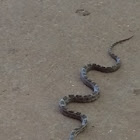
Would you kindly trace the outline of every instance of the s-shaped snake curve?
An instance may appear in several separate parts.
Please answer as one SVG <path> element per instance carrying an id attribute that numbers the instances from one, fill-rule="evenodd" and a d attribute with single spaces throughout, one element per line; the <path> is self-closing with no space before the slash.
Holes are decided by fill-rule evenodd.
<path id="1" fill-rule="evenodd" d="M 59 102 L 59 106 L 61 113 L 65 116 L 75 119 L 80 120 L 82 124 L 81 125 L 80 127 L 73 129 L 71 133 L 70 134 L 69 140 L 74 140 L 74 137 L 78 135 L 80 133 L 86 128 L 87 124 L 87 116 L 78 112 L 71 111 L 67 109 L 66 105 L 72 102 L 83 103 L 87 103 L 92 102 L 98 99 L 100 95 L 100 93 L 98 85 L 87 77 L 87 73 L 92 70 L 101 71 L 99 72 L 107 73 L 111 73 L 116 71 L 120 68 L 121 64 L 120 58 L 113 53 L 112 51 L 113 47 L 119 44 L 131 39 L 133 36 L 130 37 L 122 40 L 121 40 L 112 44 L 108 51 L 108 55 L 109 54 L 111 58 L 113 58 L 116 62 L 113 66 L 109 67 L 106 67 L 98 65 L 94 63 L 92 64 L 88 64 L 81 69 L 80 73 L 80 77 L 83 83 L 93 91 L 93 93 L 92 94 L 81 96 L 83 95 L 69 95 L 62 98 Z"/>

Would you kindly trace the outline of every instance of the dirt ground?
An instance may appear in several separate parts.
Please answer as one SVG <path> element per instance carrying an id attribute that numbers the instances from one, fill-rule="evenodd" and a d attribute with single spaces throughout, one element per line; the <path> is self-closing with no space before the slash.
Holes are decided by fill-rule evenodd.
<path id="1" fill-rule="evenodd" d="M 100 73 L 95 71 L 89 73 L 88 76 L 100 86 L 101 94 L 100 98 L 95 103 L 81 104 L 70 104 L 69 108 L 87 114 L 89 123 L 87 129 L 76 138 L 76 140 L 140 140 L 140 60 L 140 1 L 136 0 L 107 0 L 105 1 L 97 0 L 20 0 L 0 0 L 0 140 L 67 140 L 72 129 L 80 125 L 78 121 L 64 116 L 59 112 L 58 103 L 63 96 L 70 94 L 79 94 L 83 95 L 93 92 L 81 82 L 79 72 L 82 66 L 88 63 L 96 63 L 107 66 L 111 65 L 115 62 L 109 58 L 107 51 L 108 47 L 113 43 L 121 39 L 134 35 L 134 38 L 116 47 L 113 51 L 122 59 L 122 67 L 117 72 L 109 74 Z M 86 9 L 90 14 L 83 16 L 75 12 L 79 8 Z"/>

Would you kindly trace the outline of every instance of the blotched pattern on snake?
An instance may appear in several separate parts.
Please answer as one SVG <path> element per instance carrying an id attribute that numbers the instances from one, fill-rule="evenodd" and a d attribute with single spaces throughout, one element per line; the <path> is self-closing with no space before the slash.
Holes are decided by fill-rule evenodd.
<path id="1" fill-rule="evenodd" d="M 78 134 L 84 130 L 87 125 L 87 116 L 78 112 L 71 111 L 67 109 L 66 105 L 72 102 L 83 103 L 87 103 L 92 102 L 98 99 L 100 95 L 100 93 L 98 85 L 87 77 L 87 73 L 92 70 L 94 70 L 106 73 L 111 73 L 116 71 L 120 68 L 121 64 L 120 58 L 113 53 L 112 50 L 115 45 L 116 47 L 116 45 L 131 39 L 133 36 L 130 37 L 122 40 L 121 40 L 112 44 L 108 51 L 108 53 L 116 62 L 113 66 L 109 67 L 106 67 L 98 65 L 93 63 L 94 64 L 88 64 L 81 69 L 80 73 L 80 77 L 83 83 L 93 91 L 93 93 L 88 95 L 83 96 L 81 95 L 69 95 L 62 98 L 59 102 L 59 106 L 61 113 L 65 116 L 76 119 L 81 121 L 81 123 L 82 123 L 80 127 L 73 129 L 71 133 L 70 134 L 69 140 L 74 140 L 74 137 L 78 135 Z"/>

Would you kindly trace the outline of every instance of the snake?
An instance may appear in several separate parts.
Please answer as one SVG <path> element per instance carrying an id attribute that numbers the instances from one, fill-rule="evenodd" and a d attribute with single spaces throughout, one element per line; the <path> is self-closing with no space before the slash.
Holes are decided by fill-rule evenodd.
<path id="1" fill-rule="evenodd" d="M 88 78 L 87 73 L 92 70 L 94 70 L 105 73 L 111 73 L 116 71 L 120 68 L 121 64 L 121 61 L 119 57 L 112 52 L 112 50 L 114 47 L 115 46 L 131 39 L 133 36 L 130 37 L 125 39 L 123 39 L 118 41 L 114 43 L 109 47 L 108 52 L 109 56 L 113 59 L 114 59 L 116 63 L 114 65 L 107 67 L 99 65 L 94 63 L 92 64 L 88 64 L 82 67 L 80 73 L 80 78 L 83 83 L 93 91 L 91 94 L 87 95 L 76 95 L 72 94 L 67 96 L 65 96 L 61 99 L 59 101 L 59 108 L 61 113 L 65 116 L 81 121 L 81 126 L 78 127 L 72 130 L 69 137 L 69 140 L 74 140 L 76 136 L 80 133 L 84 131 L 88 123 L 88 119 L 86 115 L 81 113 L 82 112 L 77 112 L 70 110 L 68 110 L 67 106 L 68 104 L 73 102 L 80 103 L 88 103 L 92 102 L 96 100 L 100 97 L 100 93 L 99 86 L 94 82 L 90 79 Z"/>

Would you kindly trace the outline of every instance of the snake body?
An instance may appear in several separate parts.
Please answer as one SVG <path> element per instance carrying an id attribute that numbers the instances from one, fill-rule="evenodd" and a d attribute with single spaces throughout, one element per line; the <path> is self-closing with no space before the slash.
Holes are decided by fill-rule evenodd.
<path id="1" fill-rule="evenodd" d="M 93 93 L 92 94 L 81 96 L 83 95 L 69 95 L 62 98 L 59 102 L 59 106 L 61 113 L 65 116 L 76 119 L 81 121 L 81 123 L 82 123 L 80 127 L 73 129 L 71 133 L 70 134 L 69 140 L 74 140 L 75 135 L 76 136 L 84 130 L 87 125 L 88 120 L 86 115 L 82 114 L 79 112 L 75 112 L 67 109 L 66 105 L 72 102 L 83 103 L 87 103 L 92 102 L 98 99 L 100 95 L 100 93 L 98 85 L 87 77 L 87 73 L 92 70 L 94 70 L 106 73 L 111 73 L 116 71 L 120 68 L 121 64 L 120 58 L 113 53 L 112 50 L 115 45 L 116 47 L 116 45 L 131 39 L 133 36 L 130 37 L 122 40 L 121 40 L 112 44 L 108 51 L 108 55 L 109 54 L 111 58 L 113 58 L 116 62 L 113 66 L 109 67 L 106 67 L 98 65 L 94 63 L 92 64 L 88 64 L 83 67 L 80 72 L 80 77 L 83 83 L 93 91 Z"/>

